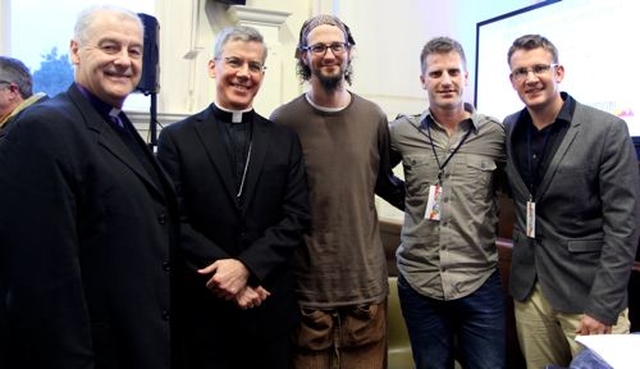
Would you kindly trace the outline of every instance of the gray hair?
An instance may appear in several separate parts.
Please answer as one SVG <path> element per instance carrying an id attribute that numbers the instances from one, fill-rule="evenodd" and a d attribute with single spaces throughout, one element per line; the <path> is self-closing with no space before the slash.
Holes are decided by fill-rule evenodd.
<path id="1" fill-rule="evenodd" d="M 434 54 L 446 54 L 452 52 L 458 53 L 463 63 L 465 70 L 467 70 L 467 63 L 465 54 L 462 45 L 457 41 L 451 38 L 447 37 L 435 37 L 427 42 L 424 46 L 421 53 L 420 57 L 421 69 L 423 73 L 427 70 L 427 65 L 426 60 L 429 55 Z"/>
<path id="2" fill-rule="evenodd" d="M 33 95 L 33 81 L 29 70 L 24 63 L 17 59 L 10 57 L 0 56 L 0 82 L 7 82 L 16 84 L 23 99 L 27 99 Z"/>
<path id="3" fill-rule="evenodd" d="M 262 62 L 264 63 L 267 57 L 267 49 L 262 34 L 256 29 L 249 26 L 234 26 L 230 27 L 227 27 L 221 30 L 217 36 L 216 39 L 213 52 L 213 59 L 216 60 L 220 58 L 222 54 L 224 46 L 229 42 L 235 41 L 252 42 L 260 43 L 263 47 L 263 58 Z"/>
<path id="4" fill-rule="evenodd" d="M 78 44 L 83 45 L 87 42 L 90 36 L 89 34 L 89 30 L 98 14 L 102 12 L 108 12 L 116 14 L 120 20 L 128 20 L 137 23 L 144 36 L 144 26 L 140 17 L 136 13 L 124 8 L 112 5 L 98 5 L 87 8 L 78 15 L 74 30 L 74 39 Z"/>

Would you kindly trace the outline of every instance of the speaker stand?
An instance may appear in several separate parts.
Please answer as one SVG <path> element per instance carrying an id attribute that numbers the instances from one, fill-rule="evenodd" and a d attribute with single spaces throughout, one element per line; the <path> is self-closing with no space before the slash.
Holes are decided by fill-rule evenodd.
<path id="1" fill-rule="evenodd" d="M 157 118 L 157 94 L 154 92 L 149 93 L 150 99 L 150 111 L 149 134 L 149 141 L 148 145 L 152 152 L 156 153 L 157 141 L 157 127 L 158 123 Z"/>

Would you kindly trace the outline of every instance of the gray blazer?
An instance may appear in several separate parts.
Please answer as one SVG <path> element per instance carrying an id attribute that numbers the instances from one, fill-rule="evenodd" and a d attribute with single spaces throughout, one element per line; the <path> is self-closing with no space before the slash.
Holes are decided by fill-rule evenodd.
<path id="1" fill-rule="evenodd" d="M 575 112 L 567 132 L 559 146 L 536 192 L 536 239 L 525 236 L 526 204 L 530 197 L 530 191 L 521 177 L 514 161 L 513 130 L 522 111 L 509 116 L 504 120 L 507 131 L 507 173 L 515 204 L 514 247 L 510 279 L 510 292 L 516 300 L 522 301 L 530 294 L 536 281 L 540 282 L 544 295 L 555 309 L 569 313 L 585 313 L 606 324 L 615 325 L 619 313 L 627 307 L 627 286 L 638 242 L 639 198 L 639 180 L 637 159 L 625 122 L 612 115 L 576 102 Z"/>

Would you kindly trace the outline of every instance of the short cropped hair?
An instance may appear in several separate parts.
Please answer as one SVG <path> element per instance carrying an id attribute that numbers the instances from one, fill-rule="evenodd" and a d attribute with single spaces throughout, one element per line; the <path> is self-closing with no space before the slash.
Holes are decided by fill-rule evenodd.
<path id="1" fill-rule="evenodd" d="M 263 58 L 262 62 L 264 63 L 267 57 L 267 49 L 262 34 L 255 28 L 248 26 L 234 26 L 232 27 L 227 27 L 221 30 L 216 39 L 213 52 L 213 59 L 218 60 L 221 56 L 225 45 L 229 42 L 235 41 L 252 42 L 256 42 L 261 44 L 263 48 Z"/>
<path id="2" fill-rule="evenodd" d="M 547 51 L 552 55 L 553 63 L 558 63 L 559 56 L 558 55 L 558 51 L 554 44 L 546 38 L 538 34 L 528 34 L 520 37 L 515 40 L 511 46 L 508 51 L 507 59 L 508 65 L 511 65 L 510 62 L 513 55 L 516 51 L 520 50 L 524 50 L 528 51 L 540 48 L 542 48 Z"/>
<path id="3" fill-rule="evenodd" d="M 426 60 L 429 55 L 436 54 L 445 54 L 450 52 L 454 52 L 458 53 L 463 63 L 464 69 L 467 70 L 467 63 L 465 54 L 462 45 L 457 41 L 451 38 L 447 37 L 435 37 L 427 42 L 424 46 L 421 53 L 420 57 L 421 69 L 422 73 L 426 72 L 427 66 Z"/>
<path id="4" fill-rule="evenodd" d="M 33 81 L 29 70 L 24 63 L 17 59 L 5 56 L 0 56 L 0 81 L 5 82 L 14 83 L 18 88 L 19 92 L 23 99 L 27 99 L 33 95 Z"/>
<path id="5" fill-rule="evenodd" d="M 118 14 L 119 18 L 122 20 L 129 20 L 137 23 L 144 36 L 144 26 L 140 17 L 136 13 L 124 8 L 112 5 L 98 5 L 96 6 L 92 6 L 82 11 L 78 16 L 74 29 L 74 40 L 80 45 L 84 45 L 90 39 L 89 30 L 94 21 L 96 16 L 99 16 L 98 13 L 105 11 Z"/>

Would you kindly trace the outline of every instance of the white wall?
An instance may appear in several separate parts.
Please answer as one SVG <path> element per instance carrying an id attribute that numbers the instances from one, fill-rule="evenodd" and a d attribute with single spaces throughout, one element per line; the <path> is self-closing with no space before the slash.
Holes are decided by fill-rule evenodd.
<path id="1" fill-rule="evenodd" d="M 426 93 L 421 89 L 419 81 L 420 68 L 419 55 L 423 44 L 431 37 L 445 35 L 459 40 L 465 49 L 470 73 L 466 101 L 473 102 L 475 55 L 475 30 L 478 22 L 539 2 L 539 0 L 323 0 L 247 0 L 246 7 L 255 12 L 260 19 L 272 19 L 273 14 L 282 16 L 282 24 L 239 17 L 237 12 L 213 0 L 158 0 L 156 15 L 160 25 L 160 91 L 158 95 L 158 119 L 163 126 L 205 108 L 215 98 L 214 83 L 207 75 L 207 62 L 211 57 L 214 38 L 221 27 L 238 23 L 253 24 L 263 32 L 269 49 L 265 81 L 255 103 L 256 110 L 267 117 L 275 107 L 299 95 L 305 88 L 296 75 L 294 53 L 301 24 L 310 16 L 321 13 L 332 13 L 337 15 L 351 27 L 356 43 L 353 91 L 378 103 L 391 119 L 400 113 L 418 113 L 427 108 Z M 6 31 L 9 3 L 16 0 L 0 0 L 0 53 L 5 53 L 9 48 Z M 143 137 L 147 138 L 148 112 L 130 114 Z M 380 215 L 387 217 L 400 218 L 401 214 L 380 203 Z M 506 55 L 507 50 L 495 50 Z"/>
<path id="2" fill-rule="evenodd" d="M 475 37 L 476 23 L 532 4 L 535 0 L 494 0 L 489 3 L 472 0 L 295 0 L 248 0 L 246 7 L 288 13 L 285 21 L 277 30 L 275 37 L 266 37 L 270 48 L 267 73 L 264 86 L 256 101 L 256 108 L 266 116 L 277 106 L 300 94 L 305 88 L 296 77 L 294 52 L 300 26 L 308 17 L 321 12 L 335 13 L 351 27 L 357 44 L 354 65 L 354 83 L 352 90 L 379 103 L 391 118 L 401 112 L 416 113 L 426 108 L 425 95 L 419 84 L 419 54 L 424 43 L 431 37 L 445 35 L 455 38 L 462 43 L 466 51 L 470 73 L 470 83 L 466 96 L 468 101 L 473 101 L 473 73 L 475 61 Z M 159 109 L 163 112 L 178 114 L 190 114 L 204 107 L 214 98 L 213 83 L 207 76 L 206 67 L 216 33 L 224 26 L 237 23 L 237 17 L 228 7 L 212 0 L 195 0 L 185 1 L 159 0 L 158 16 L 161 27 L 161 92 L 158 97 Z"/>
<path id="3" fill-rule="evenodd" d="M 269 49 L 265 81 L 255 103 L 256 110 L 267 117 L 275 107 L 299 95 L 306 88 L 296 76 L 294 53 L 301 25 L 310 16 L 321 13 L 334 13 L 349 25 L 356 42 L 353 91 L 378 103 L 392 120 L 399 113 L 418 113 L 427 108 L 426 94 L 421 88 L 419 80 L 420 70 L 419 56 L 423 45 L 429 38 L 444 35 L 459 40 L 465 49 L 470 74 L 468 87 L 465 96 L 467 101 L 473 102 L 475 57 L 475 35 L 477 23 L 538 2 L 534 0 L 494 0 L 490 2 L 471 0 L 248 0 L 245 7 L 288 14 L 280 27 L 257 25 L 265 36 Z M 214 37 L 223 26 L 238 23 L 237 12 L 230 11 L 228 7 L 212 0 L 195 0 L 185 1 L 159 0 L 158 16 L 161 27 L 161 91 L 159 99 L 160 118 L 165 124 L 202 109 L 215 98 L 214 83 L 207 75 L 206 65 L 211 56 Z M 382 217 L 400 219 L 403 214 L 379 200 L 379 212 Z M 496 50 L 505 54 L 508 50 Z M 399 167 L 395 170 L 401 175 Z"/>

